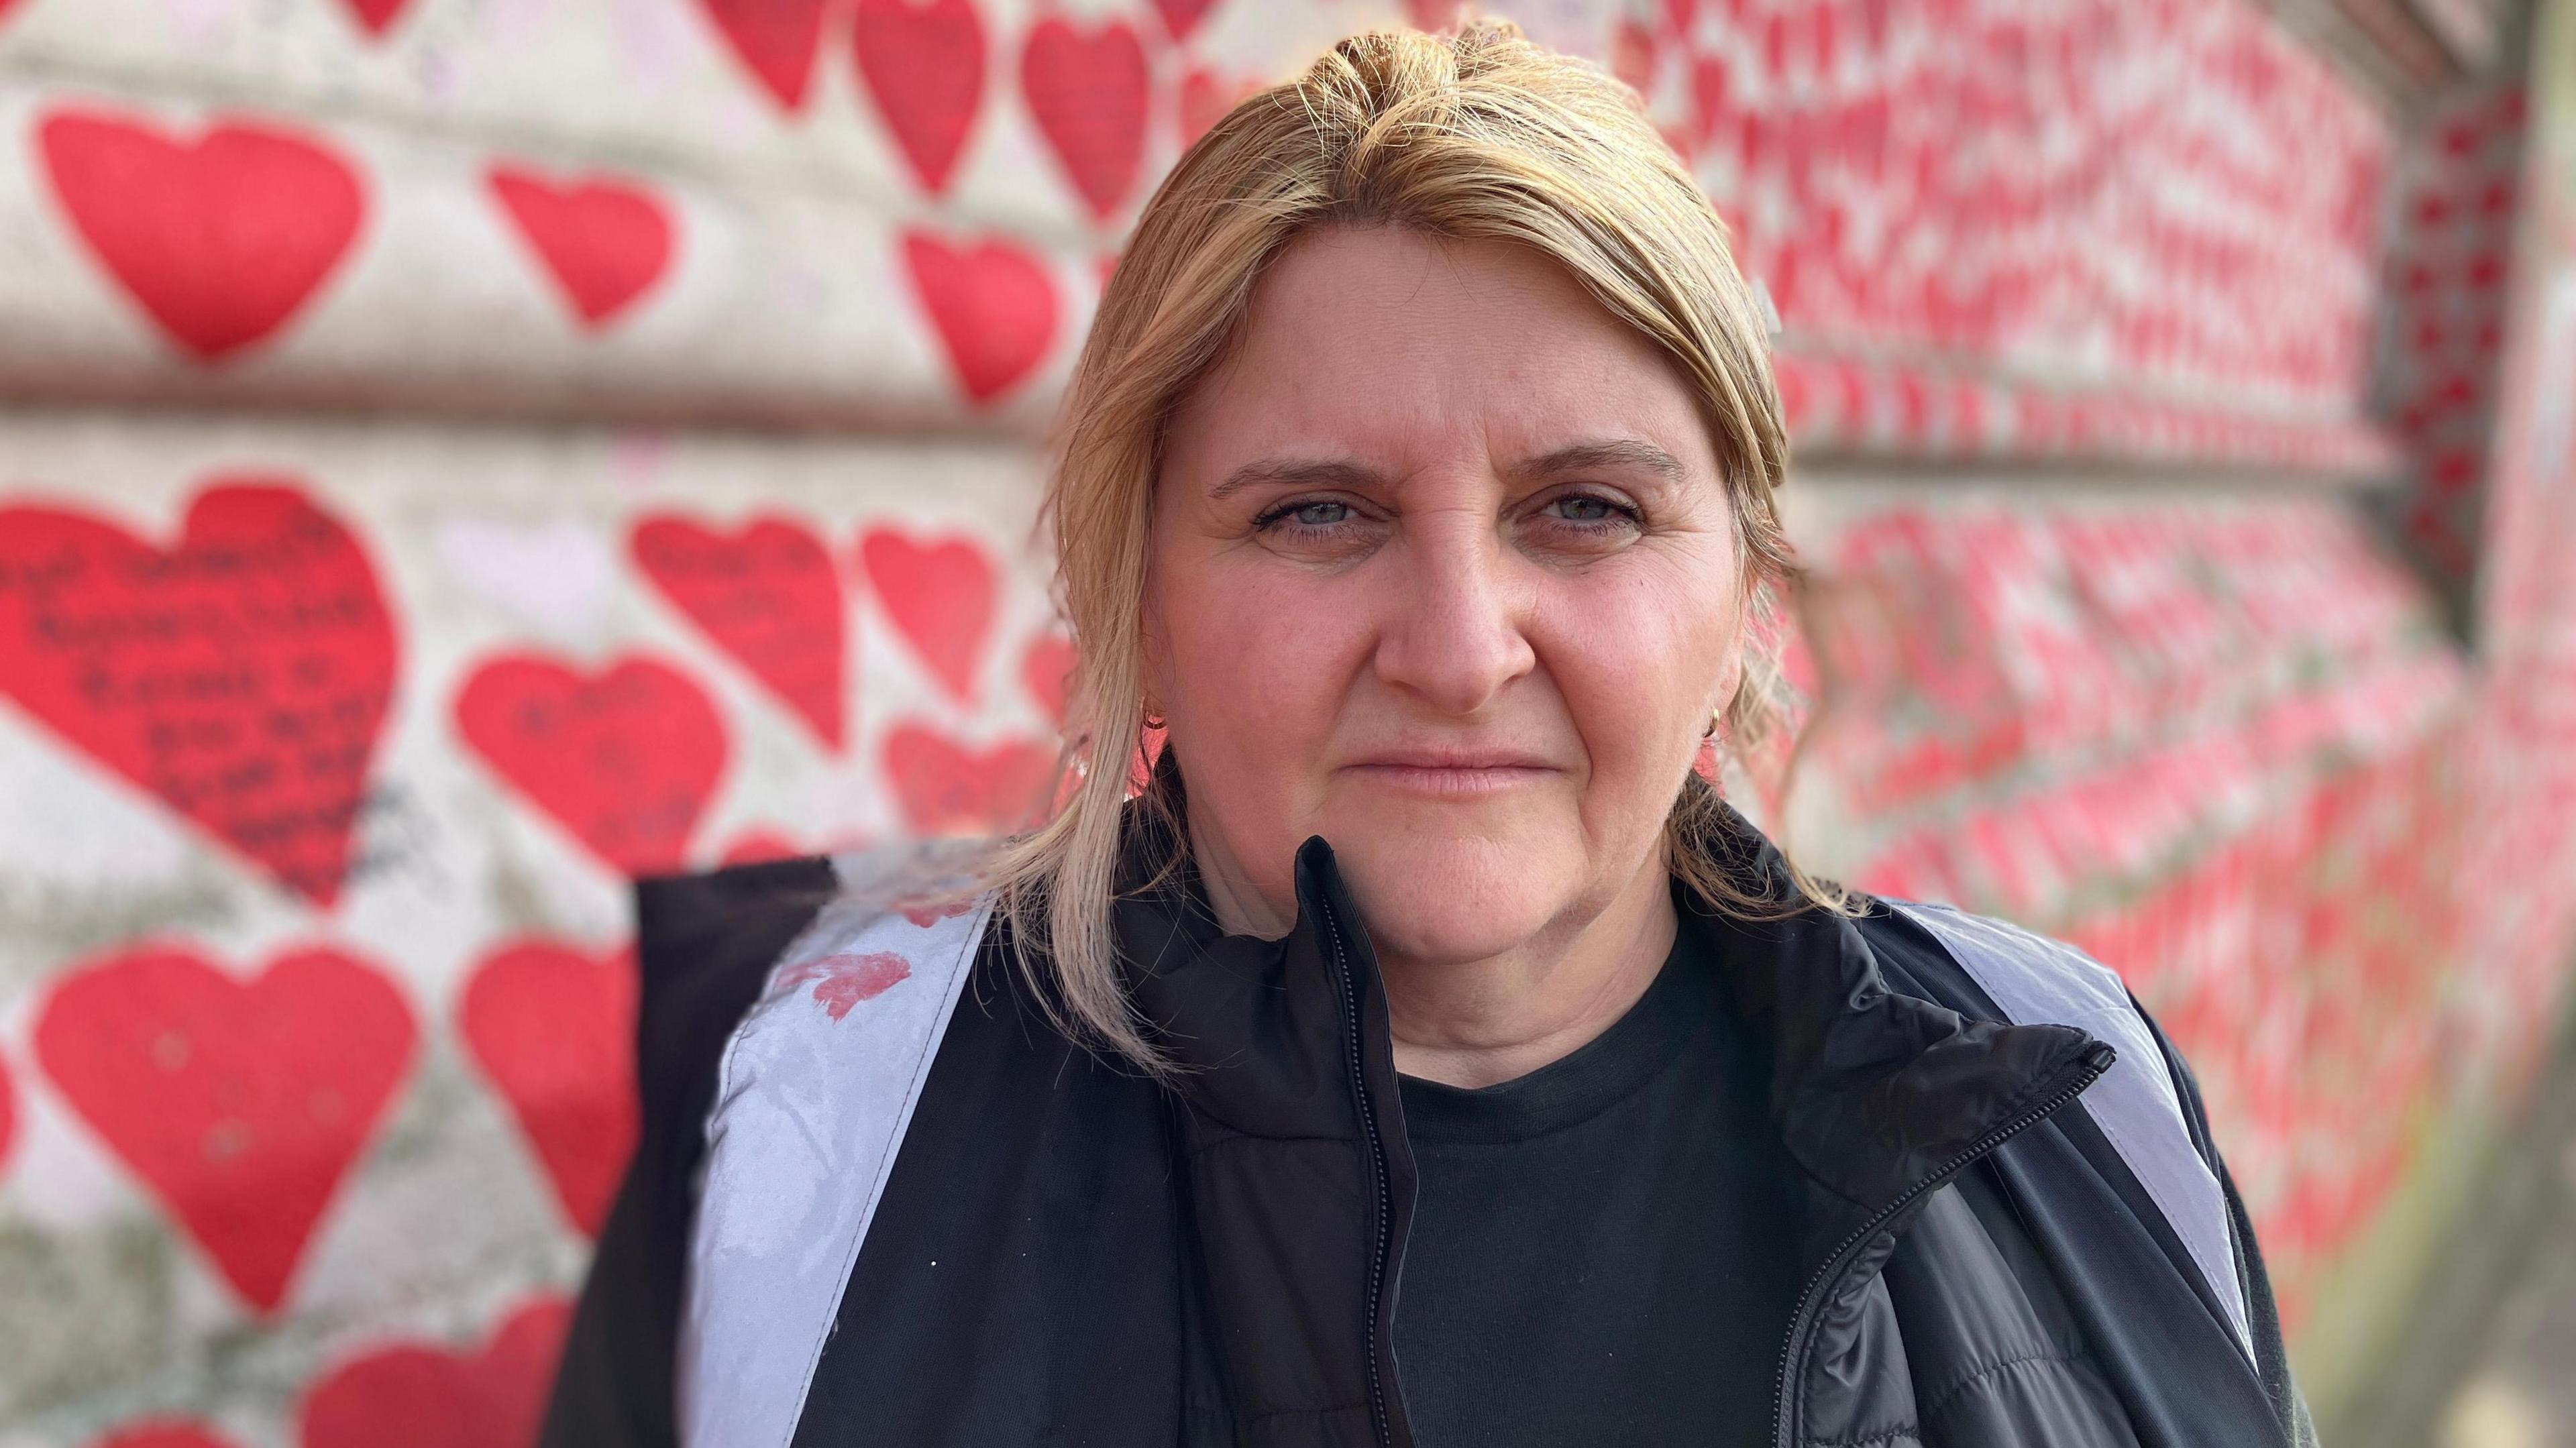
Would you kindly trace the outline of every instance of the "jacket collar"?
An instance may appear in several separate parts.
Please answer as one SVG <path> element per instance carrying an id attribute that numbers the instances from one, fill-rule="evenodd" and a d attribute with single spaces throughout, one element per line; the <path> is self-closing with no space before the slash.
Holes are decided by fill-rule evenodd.
<path id="1" fill-rule="evenodd" d="M 1973 1149 L 1980 1139 L 2027 1106 L 2094 1043 L 2073 1027 L 1982 1022 L 1892 987 L 1855 921 L 1812 907 L 1778 921 L 1737 921 L 1694 892 L 1679 888 L 1685 931 L 1694 931 L 1771 1058 L 1771 1116 L 1789 1153 L 1820 1185 L 1856 1208 L 1875 1209 Z M 1348 1088 L 1345 1008 L 1332 969 L 1336 931 L 1376 1018 L 1352 1022 L 1374 1055 L 1390 1052 L 1375 957 L 1323 838 L 1310 838 L 1297 854 L 1298 917 L 1289 935 L 1275 940 L 1224 933 L 1172 831 L 1141 805 L 1131 805 L 1114 919 L 1134 998 L 1157 1038 L 1186 1070 L 1175 1088 L 1190 1105 L 1241 1134 L 1266 1137 L 1355 1135 L 1360 1125 Z M 1761 899 L 1797 899 L 1781 852 L 1732 806 L 1720 804 L 1713 826 L 1718 853 Z M 1392 1078 L 1391 1060 L 1369 1062 L 1371 1075 Z"/>

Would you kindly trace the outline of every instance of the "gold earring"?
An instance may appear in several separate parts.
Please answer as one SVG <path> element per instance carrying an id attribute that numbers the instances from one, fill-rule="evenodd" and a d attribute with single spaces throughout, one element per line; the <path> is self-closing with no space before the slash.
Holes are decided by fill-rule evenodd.
<path id="1" fill-rule="evenodd" d="M 1720 709 L 1712 712 L 1710 723 L 1703 733 L 1703 739 L 1709 739 L 1715 736 L 1722 723 L 1724 710 Z"/>
<path id="2" fill-rule="evenodd" d="M 1144 727 L 1150 730 L 1163 730 L 1165 726 L 1165 718 L 1159 713 L 1148 707 L 1143 716 Z"/>

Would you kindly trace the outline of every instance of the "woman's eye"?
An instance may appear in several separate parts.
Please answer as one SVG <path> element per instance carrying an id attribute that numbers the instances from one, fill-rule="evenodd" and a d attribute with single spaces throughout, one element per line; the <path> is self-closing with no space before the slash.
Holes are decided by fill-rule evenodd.
<path id="1" fill-rule="evenodd" d="M 1307 528 L 1328 528 L 1349 521 L 1353 515 L 1353 509 L 1346 503 L 1328 499 L 1287 505 L 1266 515 L 1258 521 L 1264 526 L 1285 522 Z"/>
<path id="2" fill-rule="evenodd" d="M 1558 520 L 1589 525 L 1629 521 L 1635 518 L 1634 512 L 1609 499 L 1591 495 L 1571 494 L 1553 500 L 1545 506 Z"/>

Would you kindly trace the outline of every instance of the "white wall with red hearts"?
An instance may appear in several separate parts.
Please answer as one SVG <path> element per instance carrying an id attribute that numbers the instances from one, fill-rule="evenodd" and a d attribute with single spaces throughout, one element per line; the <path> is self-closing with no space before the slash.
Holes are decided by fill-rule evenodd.
<path id="1" fill-rule="evenodd" d="M 0 1416 L 69 1441 L 136 1410 L 213 1408 L 251 1443 L 311 1410 L 304 1385 L 361 1344 L 410 1333 L 479 1340 L 492 1313 L 575 1280 L 631 1133 L 627 874 L 1006 824 L 1043 801 L 1066 654 L 1027 556 L 1033 486 L 1025 452 L 976 446 L 305 423 L 294 428 L 17 414 L 5 418 L 11 485 L 0 515 L 11 709 L 0 720 L 7 929 L 0 932 L 0 1058 L 17 1089 L 0 1171 L 0 1210 L 30 1251 L 0 1254 Z"/>
<path id="2" fill-rule="evenodd" d="M 1430 0 L 0 0 L 0 1448 L 327 1448 L 521 1442 L 626 1138 L 631 873 L 1010 824 L 1042 797 L 1066 662 L 1030 539 L 1045 423 L 1125 226 L 1181 145 L 1235 97 L 1358 26 L 1448 10 Z M 2068 931 L 2132 974 L 2196 1055 L 2300 1308 L 2330 1280 L 2402 1173 L 2412 1139 L 2352 1103 L 2448 1097 L 2436 1031 L 2511 1053 L 2506 987 L 2547 977 L 2566 922 L 2540 911 L 2471 939 L 2443 882 L 2468 797 L 2507 820 L 2517 868 L 2543 868 L 2560 842 L 2510 789 L 2568 739 L 2471 727 L 2491 706 L 2413 587 L 2336 503 L 2182 489 L 2203 464 L 2325 477 L 2386 468 L 2399 446 L 2361 408 L 2390 123 L 2244 0 L 1507 0 L 1492 7 L 1628 78 L 1705 183 L 1782 315 L 1781 390 L 1809 466 L 1796 531 L 1836 601 L 1817 649 L 1860 686 L 1819 755 L 1801 841 L 1866 885 L 1956 898 Z M 2071 502 L 2039 463 L 2151 469 L 2131 493 Z M 2337 1009 L 2359 978 L 2433 1022 Z M 1927 494 L 1911 469 L 2019 468 Z"/>

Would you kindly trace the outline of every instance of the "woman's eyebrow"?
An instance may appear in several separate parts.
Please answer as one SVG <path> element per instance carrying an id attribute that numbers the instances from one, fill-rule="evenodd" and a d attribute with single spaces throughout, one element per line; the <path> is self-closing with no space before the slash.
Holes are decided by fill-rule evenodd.
<path id="1" fill-rule="evenodd" d="M 1684 464 L 1665 449 L 1641 438 L 1621 438 L 1583 441 L 1558 448 L 1518 463 L 1512 471 L 1526 477 L 1542 477 L 1561 473 L 1604 468 L 1633 468 L 1649 472 L 1672 484 L 1683 481 L 1686 470 Z"/>
<path id="2" fill-rule="evenodd" d="M 1360 462 L 1347 459 L 1298 459 L 1276 458 L 1259 460 L 1236 467 L 1210 490 L 1210 501 L 1219 501 L 1248 488 L 1267 485 L 1311 486 L 1324 485 L 1366 490 L 1382 486 L 1382 474 Z"/>
<path id="3" fill-rule="evenodd" d="M 1590 469 L 1631 468 L 1649 472 L 1670 483 L 1683 481 L 1686 466 L 1664 448 L 1636 437 L 1580 441 L 1514 464 L 1511 470 L 1517 476 L 1542 477 Z M 1332 486 L 1364 491 L 1384 487 L 1384 477 L 1378 470 L 1352 459 L 1268 458 L 1244 464 L 1233 469 L 1209 491 L 1210 501 L 1221 501 L 1241 491 L 1258 486 Z"/>

